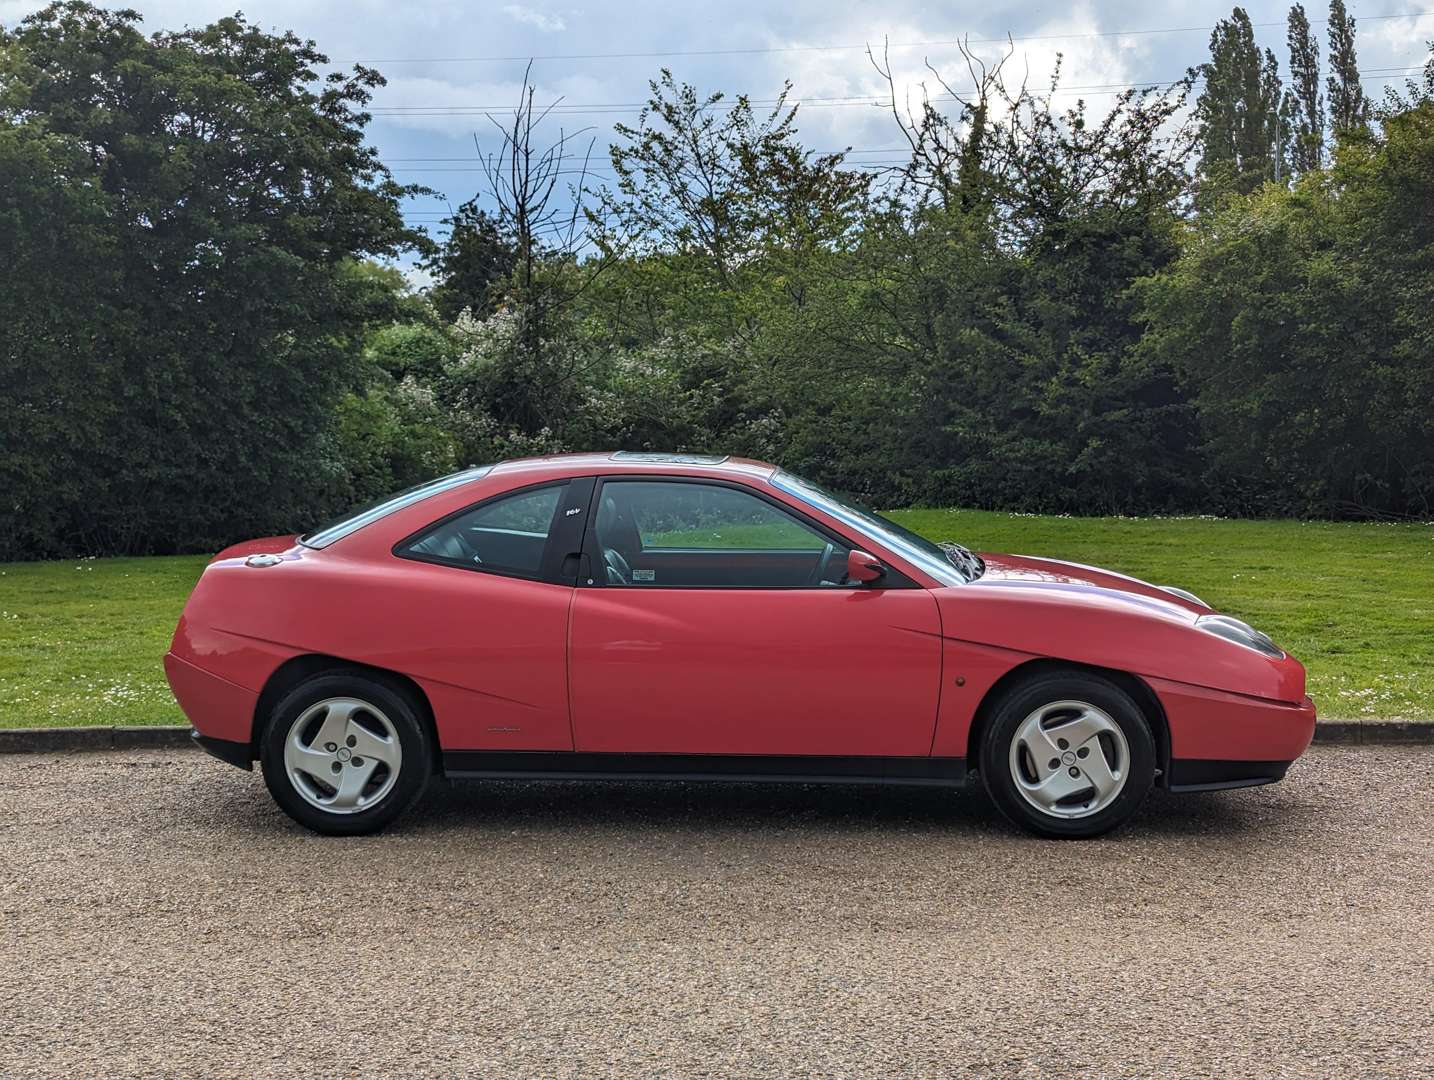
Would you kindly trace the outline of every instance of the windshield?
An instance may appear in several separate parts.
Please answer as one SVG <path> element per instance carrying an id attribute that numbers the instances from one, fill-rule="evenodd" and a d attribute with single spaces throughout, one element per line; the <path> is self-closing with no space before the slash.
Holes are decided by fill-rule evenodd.
<path id="1" fill-rule="evenodd" d="M 957 565 L 942 547 L 899 524 L 849 499 L 841 498 L 811 483 L 784 471 L 780 471 L 771 479 L 774 485 L 838 520 L 878 540 L 944 584 L 950 585 L 961 584 L 980 575 L 973 564 Z"/>
<path id="2" fill-rule="evenodd" d="M 491 470 L 492 465 L 472 468 L 420 484 L 362 507 L 299 537 L 298 542 L 310 548 L 323 548 L 361 528 L 406 507 L 439 493 L 483 477 Z"/>

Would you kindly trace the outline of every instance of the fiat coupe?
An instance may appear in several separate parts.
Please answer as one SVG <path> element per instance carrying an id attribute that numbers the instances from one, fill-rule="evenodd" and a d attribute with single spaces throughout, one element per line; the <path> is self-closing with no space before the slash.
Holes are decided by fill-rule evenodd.
<path id="1" fill-rule="evenodd" d="M 935 543 L 878 514 L 765 463 L 713 456 L 621 452 L 534 458 L 469 469 L 411 489 L 305 534 L 244 542 L 219 553 L 197 581 L 165 658 L 166 676 L 202 747 L 225 762 L 261 772 L 277 804 L 303 826 L 327 834 L 373 833 L 412 805 L 433 777 L 777 781 L 957 785 L 977 775 L 998 808 L 1015 823 L 1050 837 L 1094 837 L 1130 819 L 1153 786 L 1191 792 L 1276 782 L 1309 744 L 1316 719 L 1302 665 L 1245 622 L 1213 610 L 1190 592 L 1056 559 L 977 553 L 955 543 Z"/>

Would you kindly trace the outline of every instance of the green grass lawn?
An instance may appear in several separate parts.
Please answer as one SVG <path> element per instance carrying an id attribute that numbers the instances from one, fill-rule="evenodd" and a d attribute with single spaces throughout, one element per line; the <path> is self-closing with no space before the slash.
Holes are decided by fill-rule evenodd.
<path id="1" fill-rule="evenodd" d="M 1252 622 L 1305 662 L 1321 715 L 1331 718 L 1376 717 L 1434 720 L 1434 526 L 1176 519 L 1060 518 L 966 511 L 910 510 L 891 515 L 932 539 L 953 539 L 980 550 L 1037 554 L 1100 565 L 1155 582 L 1186 587 L 1220 609 Z M 159 557 L 0 564 L 0 727 L 182 723 L 163 678 L 161 660 L 184 600 L 206 561 L 204 557 Z"/>
<path id="2" fill-rule="evenodd" d="M 205 556 L 87 559 L 0 565 L 0 727 L 18 727 L 184 723 L 184 718 L 170 694 L 161 663 L 188 594 L 208 560 Z"/>

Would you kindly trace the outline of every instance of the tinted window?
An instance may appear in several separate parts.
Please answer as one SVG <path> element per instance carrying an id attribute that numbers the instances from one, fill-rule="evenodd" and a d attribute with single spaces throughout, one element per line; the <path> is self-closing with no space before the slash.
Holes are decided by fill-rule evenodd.
<path id="1" fill-rule="evenodd" d="M 311 548 L 323 548 L 359 529 L 410 505 L 439 493 L 481 478 L 491 470 L 491 466 L 482 466 L 448 475 L 410 488 L 361 507 L 299 538 L 299 542 Z"/>
<path id="2" fill-rule="evenodd" d="M 844 584 L 847 548 L 828 544 L 827 537 L 788 513 L 754 495 L 730 487 L 699 483 L 647 481 L 609 481 L 604 485 L 594 525 L 610 585 L 711 588 L 720 587 L 818 587 Z"/>
<path id="3" fill-rule="evenodd" d="M 432 561 L 509 573 L 536 575 L 541 569 L 544 550 L 563 486 L 557 485 L 517 493 L 491 501 L 435 526 L 407 545 L 403 553 Z"/>

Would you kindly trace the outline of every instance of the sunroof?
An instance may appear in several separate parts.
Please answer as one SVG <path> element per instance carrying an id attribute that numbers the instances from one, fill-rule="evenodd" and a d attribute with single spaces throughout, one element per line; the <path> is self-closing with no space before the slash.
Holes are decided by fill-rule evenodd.
<path id="1" fill-rule="evenodd" d="M 617 451 L 612 456 L 612 460 L 636 462 L 682 464 L 697 465 L 716 465 L 727 461 L 729 455 L 713 455 L 653 452 Z"/>

